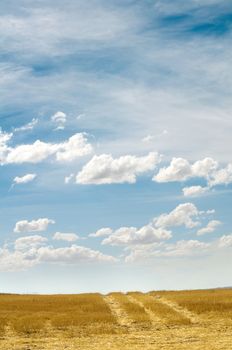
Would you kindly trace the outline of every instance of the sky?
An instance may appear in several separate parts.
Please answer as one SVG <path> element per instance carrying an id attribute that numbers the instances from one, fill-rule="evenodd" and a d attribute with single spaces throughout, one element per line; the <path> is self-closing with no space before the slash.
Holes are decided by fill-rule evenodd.
<path id="1" fill-rule="evenodd" d="M 227 0 L 142 0 L 59 0 L 55 1 L 2 0 L 0 4 L 0 193 L 0 278 L 1 292 L 22 293 L 66 293 L 123 291 L 130 290 L 191 289 L 231 286 L 232 242 L 232 161 L 231 156 L 232 102 L 231 40 L 232 36 L 232 3 Z"/>

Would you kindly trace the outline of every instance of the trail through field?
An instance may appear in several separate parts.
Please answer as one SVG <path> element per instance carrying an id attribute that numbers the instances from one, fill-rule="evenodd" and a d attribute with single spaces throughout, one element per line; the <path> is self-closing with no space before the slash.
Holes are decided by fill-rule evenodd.
<path id="1" fill-rule="evenodd" d="M 119 302 L 111 295 L 108 295 L 104 297 L 105 302 L 107 303 L 112 313 L 116 318 L 119 325 L 123 327 L 134 328 L 133 325 L 133 321 L 128 315 Z"/>
<path id="2" fill-rule="evenodd" d="M 169 307 L 178 313 L 183 317 L 188 319 L 192 322 L 190 323 L 199 323 L 200 321 L 199 317 L 195 314 L 191 312 L 187 309 L 182 307 L 178 304 L 173 301 L 170 300 L 165 298 L 158 295 L 152 297 L 155 298 L 155 300 Z"/>
<path id="3" fill-rule="evenodd" d="M 152 325 L 156 327 L 160 327 L 162 324 L 162 322 L 160 318 L 156 316 L 154 312 L 153 312 L 148 308 L 146 308 L 142 302 L 138 300 L 134 297 L 130 295 L 129 294 L 128 298 L 132 303 L 136 304 L 144 309 L 148 316 L 150 320 Z"/>

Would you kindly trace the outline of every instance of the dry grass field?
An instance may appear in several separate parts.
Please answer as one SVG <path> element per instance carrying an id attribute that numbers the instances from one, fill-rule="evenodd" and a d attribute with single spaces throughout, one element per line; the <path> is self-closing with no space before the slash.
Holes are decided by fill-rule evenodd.
<path id="1" fill-rule="evenodd" d="M 116 350 L 143 349 L 206 350 L 232 349 L 232 289 L 219 289 L 215 290 L 177 291 L 163 291 L 146 293 L 132 292 L 126 294 L 120 293 L 111 293 L 107 295 L 95 294 L 63 295 L 44 296 L 40 295 L 12 295 L 8 294 L 0 295 L 0 350 L 60 350 L 64 349 L 101 350 L 107 349 Z"/>

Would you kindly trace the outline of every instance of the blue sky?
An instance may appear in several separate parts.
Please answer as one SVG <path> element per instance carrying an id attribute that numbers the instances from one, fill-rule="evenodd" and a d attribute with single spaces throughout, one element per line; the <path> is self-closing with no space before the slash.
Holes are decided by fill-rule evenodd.
<path id="1" fill-rule="evenodd" d="M 0 3 L 0 89 L 0 161 L 1 165 L 0 208 L 0 279 L 3 292 L 69 293 L 91 291 L 203 288 L 231 285 L 232 239 L 231 215 L 232 171 L 231 106 L 232 81 L 231 66 L 232 4 L 228 1 L 209 0 L 173 1 L 112 1 L 95 0 L 87 1 L 23 1 L 7 0 Z"/>

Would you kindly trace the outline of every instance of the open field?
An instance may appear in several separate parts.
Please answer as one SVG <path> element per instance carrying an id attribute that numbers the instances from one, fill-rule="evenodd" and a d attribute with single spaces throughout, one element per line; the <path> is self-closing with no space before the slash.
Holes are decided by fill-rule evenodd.
<path id="1" fill-rule="evenodd" d="M 219 289 L 217 290 L 180 291 L 177 292 L 163 291 L 146 293 L 132 292 L 126 294 L 118 293 L 111 293 L 107 295 L 95 294 L 63 295 L 46 296 L 42 295 L 0 295 L 0 350 L 29 350 L 36 349 L 40 350 L 79 349 L 110 349 L 115 350 L 128 349 L 161 349 L 216 350 L 223 349 L 228 350 L 232 349 L 232 289 Z"/>

